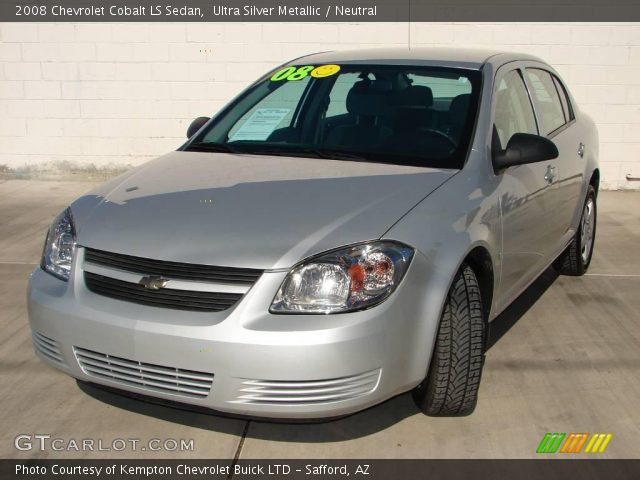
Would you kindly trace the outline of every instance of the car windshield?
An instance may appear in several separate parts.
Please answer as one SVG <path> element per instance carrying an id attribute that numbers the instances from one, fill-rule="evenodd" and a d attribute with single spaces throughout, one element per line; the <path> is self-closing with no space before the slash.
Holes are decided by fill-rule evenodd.
<path id="1" fill-rule="evenodd" d="M 458 169 L 462 167 L 467 153 L 476 115 L 480 84 L 480 71 L 474 70 L 434 67 L 347 64 L 343 65 L 296 65 L 276 69 L 257 82 L 217 115 L 207 127 L 192 138 L 183 148 L 190 151 L 218 151 L 270 155 L 297 156 L 378 162 L 429 167 Z"/>

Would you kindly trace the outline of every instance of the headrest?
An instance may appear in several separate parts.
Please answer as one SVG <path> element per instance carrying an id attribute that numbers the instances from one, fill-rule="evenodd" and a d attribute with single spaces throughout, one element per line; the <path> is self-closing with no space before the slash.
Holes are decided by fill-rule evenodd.
<path id="1" fill-rule="evenodd" d="M 386 82 L 366 81 L 358 81 L 348 93 L 346 101 L 346 106 L 349 113 L 354 115 L 371 116 L 380 116 L 385 113 L 388 103 L 389 96 L 388 95 L 389 90 L 386 89 Z"/>
<path id="2" fill-rule="evenodd" d="M 451 102 L 450 108 L 449 110 L 451 114 L 458 116 L 464 116 L 468 108 L 470 98 L 470 94 L 462 94 L 453 98 Z"/>
<path id="3" fill-rule="evenodd" d="M 433 97 L 432 88 L 425 86 L 409 86 L 398 92 L 395 101 L 395 103 L 399 106 L 431 107 L 433 104 Z"/>
<path id="4" fill-rule="evenodd" d="M 461 124 L 464 122 L 467 117 L 468 105 L 469 107 L 470 94 L 462 94 L 453 98 L 449 109 L 450 117 L 455 121 Z"/>

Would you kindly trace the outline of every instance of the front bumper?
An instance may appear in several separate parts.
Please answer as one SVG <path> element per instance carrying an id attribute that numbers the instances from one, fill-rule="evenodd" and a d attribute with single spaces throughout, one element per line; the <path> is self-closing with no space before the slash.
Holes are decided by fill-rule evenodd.
<path id="1" fill-rule="evenodd" d="M 401 284 L 391 297 L 378 306 L 359 312 L 329 315 L 274 315 L 269 313 L 269 304 L 287 272 L 266 272 L 233 308 L 215 313 L 186 312 L 135 304 L 98 295 L 85 288 L 81 267 L 83 252 L 80 248 L 69 282 L 64 282 L 36 268 L 29 279 L 28 308 L 36 353 L 46 362 L 78 379 L 140 394 L 239 415 L 284 418 L 319 418 L 345 415 L 368 407 L 412 388 L 424 378 L 431 352 L 441 304 L 437 295 L 428 295 L 429 269 L 425 258 L 417 253 Z"/>

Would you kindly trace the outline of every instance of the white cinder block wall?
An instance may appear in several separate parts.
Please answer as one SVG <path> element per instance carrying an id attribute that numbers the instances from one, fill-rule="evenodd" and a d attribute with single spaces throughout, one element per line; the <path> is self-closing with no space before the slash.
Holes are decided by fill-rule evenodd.
<path id="1" fill-rule="evenodd" d="M 583 109 L 593 116 L 600 129 L 602 182 L 604 188 L 640 188 L 640 182 L 626 181 L 626 175 L 640 176 L 640 24 L 529 23 L 507 24 L 469 23 L 402 23 L 329 24 L 275 23 L 180 24 L 158 23 L 98 24 L 0 23 L 0 169 L 121 167 L 138 164 L 180 146 L 187 127 L 194 117 L 212 114 L 256 77 L 283 61 L 309 52 L 376 46 L 424 46 L 432 45 L 467 46 L 524 51 L 538 55 L 559 69 Z"/>

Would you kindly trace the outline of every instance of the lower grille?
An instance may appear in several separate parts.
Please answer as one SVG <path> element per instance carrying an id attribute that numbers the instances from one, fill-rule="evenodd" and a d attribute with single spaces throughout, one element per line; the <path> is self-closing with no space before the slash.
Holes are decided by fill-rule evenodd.
<path id="1" fill-rule="evenodd" d="M 33 345 L 35 350 L 42 355 L 51 360 L 58 363 L 63 364 L 65 363 L 59 348 L 56 341 L 49 338 L 37 332 L 33 332 L 32 337 Z"/>
<path id="2" fill-rule="evenodd" d="M 85 283 L 88 289 L 95 293 L 120 300 L 164 308 L 184 310 L 213 312 L 222 311 L 229 308 L 237 303 L 243 295 L 238 293 L 224 293 L 171 289 L 165 288 L 157 290 L 150 290 L 139 284 L 123 281 L 89 272 L 84 272 Z"/>
<path id="3" fill-rule="evenodd" d="M 110 380 L 116 383 L 134 386 L 164 393 L 169 393 L 198 398 L 204 398 L 209 394 L 213 380 L 213 374 L 162 366 L 135 361 L 74 347 L 74 352 L 80 366 L 85 374 L 95 377 Z"/>
<path id="4" fill-rule="evenodd" d="M 313 381 L 284 381 L 262 380 L 244 380 L 239 394 L 235 403 L 258 405 L 298 405 L 324 403 L 349 400 L 365 395 L 373 391 L 377 387 L 381 371 L 380 369 L 353 376 L 334 379 Z"/>

